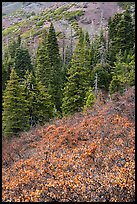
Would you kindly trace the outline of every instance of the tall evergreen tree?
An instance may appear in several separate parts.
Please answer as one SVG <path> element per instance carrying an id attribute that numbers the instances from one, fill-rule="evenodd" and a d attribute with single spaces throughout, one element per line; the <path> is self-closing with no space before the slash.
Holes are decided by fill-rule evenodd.
<path id="1" fill-rule="evenodd" d="M 134 32 L 133 34 L 134 30 L 133 29 L 132 18 L 128 10 L 126 10 L 121 17 L 121 18 L 116 28 L 117 28 L 117 47 L 121 47 L 120 48 L 123 55 L 126 50 L 127 54 L 128 54 L 131 49 L 133 49 L 134 43 Z"/>
<path id="2" fill-rule="evenodd" d="M 3 101 L 3 133 L 5 137 L 11 136 L 12 135 L 17 134 L 21 131 L 27 130 L 29 126 L 29 122 L 28 107 L 27 101 L 25 99 L 24 91 L 22 87 L 19 82 L 19 78 L 16 73 L 14 69 L 12 69 L 10 76 L 10 80 L 8 80 L 6 88 L 4 92 Z"/>
<path id="3" fill-rule="evenodd" d="M 109 89 L 110 89 L 110 93 L 113 93 L 117 91 L 120 91 L 121 93 L 128 89 L 128 87 L 134 85 L 135 83 L 135 65 L 134 54 L 128 54 L 127 56 L 126 51 L 124 55 L 122 55 L 121 49 L 120 51 L 116 56 L 116 62 L 114 62 L 114 66 L 112 70 L 112 81 L 111 81 Z"/>
<path id="4" fill-rule="evenodd" d="M 126 50 L 127 55 L 129 53 L 132 48 L 133 50 L 134 42 L 134 31 L 132 22 L 132 18 L 128 10 L 127 10 L 121 14 L 115 14 L 115 16 L 110 19 L 108 25 L 109 46 L 109 58 L 111 62 L 111 65 L 114 65 L 114 61 L 116 60 L 116 54 L 119 52 L 120 48 L 123 55 Z"/>
<path id="5" fill-rule="evenodd" d="M 27 70 L 26 73 L 24 83 L 25 90 L 26 96 L 26 100 L 28 101 L 29 113 L 29 122 L 30 126 L 33 126 L 37 124 L 38 123 L 43 123 L 53 117 L 54 104 L 53 104 L 51 96 L 47 91 L 47 89 L 43 86 L 41 82 L 37 82 L 36 79 L 32 73 Z"/>
<path id="6" fill-rule="evenodd" d="M 56 107 L 57 111 L 61 111 L 62 95 L 62 86 L 63 82 L 62 69 L 62 61 L 60 56 L 59 49 L 57 41 L 55 30 L 52 22 L 49 29 L 49 31 L 47 39 L 47 43 L 48 55 L 50 60 L 51 68 L 52 79 L 51 86 L 52 95 L 54 103 Z"/>
<path id="7" fill-rule="evenodd" d="M 14 67 L 14 62 L 15 62 L 14 58 L 15 58 L 16 49 L 20 46 L 21 40 L 20 36 L 18 36 L 17 40 L 13 40 L 9 42 L 8 41 L 8 45 L 5 49 L 4 47 L 4 55 L 2 61 L 2 90 L 4 90 L 5 89 L 7 80 L 9 80 L 12 67 Z"/>
<path id="8" fill-rule="evenodd" d="M 72 58 L 71 51 L 71 47 L 69 46 L 67 46 L 65 50 L 65 66 L 67 66 L 68 67 L 70 63 Z"/>
<path id="9" fill-rule="evenodd" d="M 129 84 L 130 86 L 134 86 L 135 84 L 135 52 L 133 55 L 129 55 L 130 60 L 129 63 L 130 70 L 129 71 Z"/>
<path id="10" fill-rule="evenodd" d="M 94 66 L 98 63 L 102 63 L 100 64 L 106 63 L 107 54 L 106 45 L 106 39 L 105 39 L 103 30 L 101 30 L 98 36 L 95 36 L 95 38 L 93 42 L 92 41 L 91 50 L 91 54 L 92 52 L 91 56 L 92 54 L 91 58 L 93 66 Z"/>
<path id="11" fill-rule="evenodd" d="M 64 74 L 63 80 L 64 84 L 66 82 L 67 72 L 67 71 L 70 66 L 70 65 L 72 58 L 72 53 L 70 45 L 69 47 L 68 45 L 65 49 L 65 62 L 63 68 L 64 66 L 63 76 Z"/>
<path id="12" fill-rule="evenodd" d="M 90 48 L 90 41 L 89 34 L 90 33 L 86 32 L 85 37 L 85 41 L 87 42 L 88 46 L 89 50 Z"/>
<path id="13" fill-rule="evenodd" d="M 24 76 L 26 72 L 26 70 L 29 70 L 29 72 L 32 71 L 33 73 L 33 67 L 31 62 L 31 58 L 29 54 L 28 49 L 25 48 L 21 46 L 16 49 L 15 60 L 15 68 L 17 75 L 21 78 L 19 79 L 24 79 Z"/>
<path id="14" fill-rule="evenodd" d="M 7 69 L 6 71 L 5 66 L 2 60 L 2 90 L 6 89 L 5 88 L 5 86 L 7 79 Z"/>
<path id="15" fill-rule="evenodd" d="M 47 46 L 47 36 L 44 36 L 44 38 L 42 42 L 39 46 L 37 51 L 36 62 L 36 74 L 37 80 L 43 84 L 44 86 L 48 88 L 53 80 L 53 75 L 52 71 L 53 72 L 50 60 L 48 51 Z"/>
<path id="16" fill-rule="evenodd" d="M 78 34 L 79 42 L 82 46 L 83 45 L 85 36 L 84 37 L 84 33 L 81 27 L 78 31 Z M 86 40 L 87 42 L 87 39 Z"/>
<path id="17" fill-rule="evenodd" d="M 11 63 L 9 58 L 6 59 L 6 58 L 2 60 L 2 91 L 4 91 L 6 87 L 7 80 L 11 77 L 10 76 Z"/>
<path id="18" fill-rule="evenodd" d="M 112 42 L 113 44 L 113 41 L 116 35 L 116 27 L 120 20 L 122 15 L 121 13 L 116 13 L 114 16 L 109 18 L 108 23 L 108 35 L 110 40 L 111 38 Z"/>
<path id="19" fill-rule="evenodd" d="M 16 51 L 16 49 L 20 47 L 21 43 L 21 39 L 20 34 L 17 38 L 17 39 L 14 40 L 13 38 L 13 40 L 9 42 L 8 48 L 8 52 L 12 59 L 16 58 L 15 57 Z"/>
<path id="20" fill-rule="evenodd" d="M 91 76 L 90 59 L 89 48 L 88 50 L 87 42 L 83 41 L 83 35 L 81 35 L 79 40 L 74 51 L 74 53 L 72 59 L 70 68 L 68 70 L 68 74 L 67 81 L 64 88 L 64 92 L 63 103 L 62 108 L 64 116 L 65 115 L 71 114 L 75 112 L 80 110 L 83 106 L 85 95 L 91 84 Z"/>
<path id="21" fill-rule="evenodd" d="M 94 86 L 94 82 L 96 74 L 97 74 L 98 78 L 98 88 L 102 88 L 108 91 L 109 86 L 111 79 L 111 74 L 109 70 L 110 70 L 110 65 L 106 63 L 100 64 L 102 63 L 99 63 L 97 64 L 93 67 L 91 80 L 92 84 L 92 86 Z"/>

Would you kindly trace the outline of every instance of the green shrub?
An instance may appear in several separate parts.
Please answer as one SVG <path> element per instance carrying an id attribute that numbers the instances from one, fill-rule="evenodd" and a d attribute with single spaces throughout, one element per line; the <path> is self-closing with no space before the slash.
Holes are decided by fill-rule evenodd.
<path id="1" fill-rule="evenodd" d="M 79 26 L 77 21 L 75 20 L 73 21 L 71 21 L 71 25 L 73 29 L 74 29 L 76 33 L 74 34 L 77 36 L 79 32 L 80 27 Z"/>
<path id="2" fill-rule="evenodd" d="M 86 94 L 84 101 L 84 110 L 88 110 L 87 109 L 92 107 L 92 106 L 95 102 L 96 98 L 93 92 L 93 88 L 90 87 Z"/>
<path id="3" fill-rule="evenodd" d="M 12 33 L 14 33 L 12 32 L 16 30 L 20 27 L 16 24 L 13 25 L 7 28 L 2 31 L 2 35 L 3 37 L 8 35 L 8 34 Z"/>
<path id="4" fill-rule="evenodd" d="M 35 21 L 39 19 L 39 16 L 35 16 L 30 20 Z"/>
<path id="5" fill-rule="evenodd" d="M 31 13 L 27 13 L 26 16 L 28 18 L 32 16 L 32 14 Z"/>
<path id="6" fill-rule="evenodd" d="M 84 11 L 80 10 L 76 10 L 78 11 L 69 11 L 64 13 L 64 18 L 69 21 L 75 20 L 79 19 L 77 18 L 81 16 L 84 15 Z"/>
<path id="7" fill-rule="evenodd" d="M 110 83 L 109 90 L 110 94 L 112 94 L 116 92 L 118 92 L 123 93 L 124 91 L 125 85 L 125 81 L 126 83 L 125 79 L 120 76 L 114 76 L 113 75 L 112 80 Z"/>
<path id="8" fill-rule="evenodd" d="M 41 21 L 37 22 L 36 26 L 42 26 L 44 22 L 42 19 Z"/>
<path id="9" fill-rule="evenodd" d="M 54 15 L 60 15 L 61 14 L 69 8 L 67 7 L 63 7 L 59 8 L 54 11 Z"/>

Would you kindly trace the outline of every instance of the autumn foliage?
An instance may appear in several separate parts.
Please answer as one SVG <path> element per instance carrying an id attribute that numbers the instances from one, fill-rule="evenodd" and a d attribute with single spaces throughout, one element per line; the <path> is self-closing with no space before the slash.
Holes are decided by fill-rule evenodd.
<path id="1" fill-rule="evenodd" d="M 134 88 L 132 88 L 122 96 L 118 95 L 113 96 L 112 100 L 103 105 L 95 104 L 93 108 L 86 113 L 77 113 L 71 116 L 61 119 L 56 119 L 43 127 L 35 128 L 28 132 L 24 133 L 18 138 L 3 139 L 2 150 L 2 202 L 46 202 L 53 201 L 64 202 L 72 201 L 115 202 L 124 202 L 135 201 L 135 115 Z"/>

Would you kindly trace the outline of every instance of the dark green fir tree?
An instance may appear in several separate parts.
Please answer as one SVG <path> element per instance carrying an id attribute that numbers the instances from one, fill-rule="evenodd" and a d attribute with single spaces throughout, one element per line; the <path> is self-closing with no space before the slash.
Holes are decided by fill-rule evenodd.
<path id="1" fill-rule="evenodd" d="M 7 137 L 18 134 L 21 130 L 22 131 L 28 130 L 29 126 L 29 119 L 28 108 L 28 104 L 25 98 L 25 95 L 23 87 L 21 86 L 19 82 L 19 78 L 16 73 L 14 69 L 11 70 L 10 78 L 7 82 L 7 84 L 6 88 L 4 92 L 3 99 L 3 112 L 2 119 L 3 123 L 2 125 L 3 129 L 3 133 L 5 137 Z"/>

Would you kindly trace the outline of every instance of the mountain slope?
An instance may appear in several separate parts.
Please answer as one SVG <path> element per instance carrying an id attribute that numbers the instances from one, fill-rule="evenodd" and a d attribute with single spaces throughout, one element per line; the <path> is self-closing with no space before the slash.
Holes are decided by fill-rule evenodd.
<path id="1" fill-rule="evenodd" d="M 2 156 L 3 166 L 2 170 L 3 174 L 2 180 L 3 184 L 3 189 L 2 198 L 3 202 L 21 202 L 26 201 L 30 202 L 35 201 L 43 202 L 56 201 L 71 201 L 116 202 L 124 202 L 135 201 L 135 101 L 134 86 L 122 96 L 118 94 L 113 95 L 112 100 L 105 104 L 96 103 L 93 109 L 89 110 L 87 114 L 78 113 L 67 118 L 51 121 L 51 124 L 47 124 L 43 127 L 38 128 L 22 134 L 21 138 L 12 138 L 8 140 L 3 140 L 3 152 Z"/>
<path id="2" fill-rule="evenodd" d="M 3 13 L 2 23 L 3 29 L 3 45 L 6 47 L 8 40 L 15 38 L 19 34 L 21 35 L 22 41 L 27 43 L 26 44 L 30 47 L 30 51 L 33 47 L 34 50 L 37 46 L 37 43 L 41 40 L 42 34 L 46 29 L 47 31 L 51 20 L 54 24 L 56 30 L 60 46 L 62 46 L 62 33 L 65 33 L 66 44 L 70 43 L 71 31 L 72 27 L 72 33 L 74 44 L 75 46 L 75 41 L 77 37 L 77 31 L 79 27 L 82 27 L 84 31 L 88 31 L 91 40 L 95 34 L 99 33 L 101 27 L 106 28 L 107 26 L 108 18 L 112 16 L 117 12 L 122 12 L 123 10 L 118 4 L 118 2 L 13 2 L 9 2 L 9 4 L 3 5 L 2 11 Z"/>

